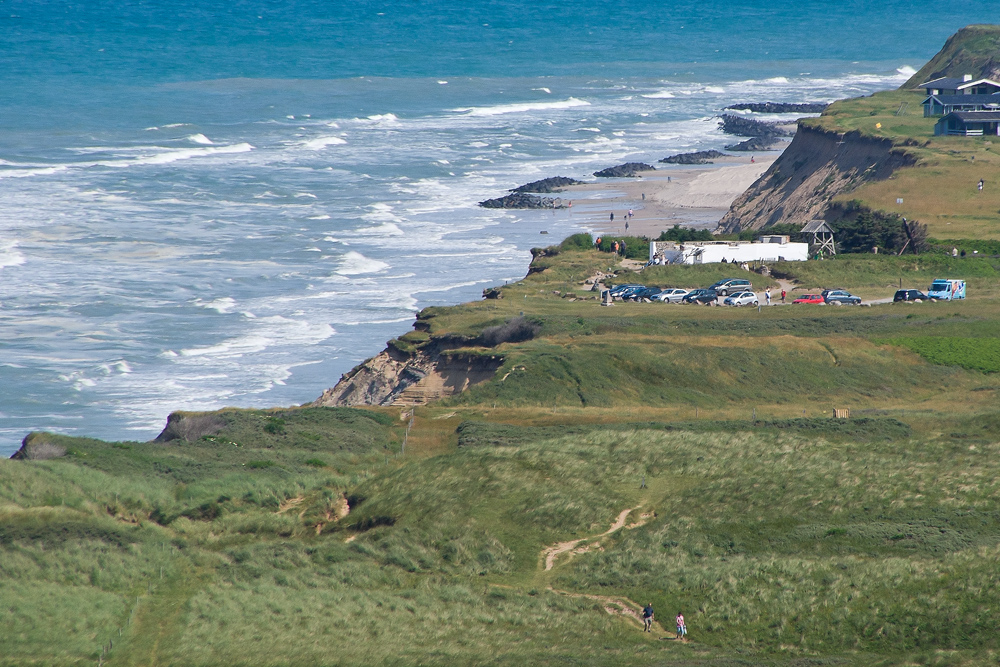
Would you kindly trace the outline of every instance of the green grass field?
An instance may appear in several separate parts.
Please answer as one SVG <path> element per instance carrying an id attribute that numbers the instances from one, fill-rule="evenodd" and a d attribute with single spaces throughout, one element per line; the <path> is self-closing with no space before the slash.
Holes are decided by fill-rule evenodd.
<path id="1" fill-rule="evenodd" d="M 999 656 L 996 559 L 1000 548 L 1000 415 L 997 411 L 1000 299 L 995 258 L 857 256 L 777 267 L 779 275 L 807 287 L 842 286 L 871 297 L 946 276 L 969 280 L 965 302 L 844 308 L 801 306 L 741 309 L 653 304 L 598 305 L 584 280 L 597 271 L 618 270 L 618 281 L 698 287 L 728 275 L 719 267 L 671 267 L 635 274 L 610 263 L 607 254 L 568 245 L 537 258 L 527 279 L 501 289 L 504 298 L 421 312 L 417 334 L 400 337 L 411 351 L 444 343 L 505 359 L 495 378 L 411 415 L 402 408 L 299 408 L 188 413 L 173 428 L 191 438 L 149 443 L 112 443 L 42 433 L 30 439 L 67 453 L 51 460 L 0 460 L 0 592 L 11 630 L 0 636 L 0 665 L 616 665 L 636 663 L 715 667 L 751 665 L 991 665 Z M 479 333 L 521 315 L 536 325 L 534 339 L 482 348 Z M 660 624 L 646 635 L 632 612 L 652 601 Z M 674 642 L 671 621 L 678 610 L 688 618 L 689 642 Z M 832 419 L 833 408 L 850 408 L 852 419 Z M 778 284 L 754 275 L 755 287 Z"/>

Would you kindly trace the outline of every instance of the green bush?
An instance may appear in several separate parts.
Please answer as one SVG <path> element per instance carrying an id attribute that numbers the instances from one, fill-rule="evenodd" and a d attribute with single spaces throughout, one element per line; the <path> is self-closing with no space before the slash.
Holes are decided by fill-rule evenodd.
<path id="1" fill-rule="evenodd" d="M 264 469 L 272 467 L 276 465 L 274 461 L 270 460 L 254 460 L 248 462 L 245 464 L 247 468 L 256 469 Z"/>

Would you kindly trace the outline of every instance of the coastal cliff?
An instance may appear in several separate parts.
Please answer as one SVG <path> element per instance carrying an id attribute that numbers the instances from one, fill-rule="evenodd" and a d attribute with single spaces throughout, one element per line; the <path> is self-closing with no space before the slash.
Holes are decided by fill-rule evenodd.
<path id="1" fill-rule="evenodd" d="M 915 164 L 916 159 L 892 140 L 863 135 L 855 131 L 842 133 L 824 129 L 801 122 L 789 147 L 746 192 L 735 200 L 719 225 L 719 232 L 731 233 L 746 229 L 761 229 L 775 224 L 807 221 L 825 217 L 832 197 L 850 192 L 868 182 L 887 179 L 898 169 Z"/>
<path id="2" fill-rule="evenodd" d="M 412 353 L 403 352 L 391 345 L 384 350 L 346 373 L 334 387 L 325 391 L 312 405 L 316 406 L 417 405 L 456 394 L 470 387 L 492 378 L 503 362 L 502 355 L 483 355 L 436 349 L 418 350 Z"/>

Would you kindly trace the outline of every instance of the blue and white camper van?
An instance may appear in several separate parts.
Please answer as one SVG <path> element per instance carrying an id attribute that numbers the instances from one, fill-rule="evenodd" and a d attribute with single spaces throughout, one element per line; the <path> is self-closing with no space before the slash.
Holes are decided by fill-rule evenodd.
<path id="1" fill-rule="evenodd" d="M 935 279 L 926 293 L 929 298 L 940 300 L 947 300 L 964 299 L 966 295 L 966 283 L 964 280 L 944 279 Z"/>

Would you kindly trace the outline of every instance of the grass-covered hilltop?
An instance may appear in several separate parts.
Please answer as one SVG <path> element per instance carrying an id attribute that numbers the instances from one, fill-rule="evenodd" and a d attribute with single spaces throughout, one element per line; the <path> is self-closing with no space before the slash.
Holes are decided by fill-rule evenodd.
<path id="1" fill-rule="evenodd" d="M 897 90 L 880 92 L 866 97 L 838 101 L 830 105 L 818 118 L 802 119 L 793 142 L 758 182 L 736 201 L 721 223 L 725 230 L 753 229 L 822 217 L 836 226 L 853 220 L 861 212 L 894 219 L 902 217 L 926 226 L 929 236 L 940 240 L 967 239 L 1000 239 L 1000 136 L 935 136 L 934 127 L 941 116 L 925 117 L 922 102 L 928 95 L 917 85 L 939 77 L 997 78 L 1000 73 L 1000 25 L 983 25 L 966 27 L 950 38 L 941 52 Z M 980 179 L 985 182 L 982 191 L 977 190 Z"/>
<path id="2" fill-rule="evenodd" d="M 524 280 L 490 290 L 482 301 L 421 311 L 414 327 L 312 404 L 286 408 L 175 413 L 154 442 L 111 442 L 46 433 L 30 433 L 14 460 L 0 461 L 0 597 L 5 621 L 0 640 L 0 666 L 135 665 L 294 667 L 346 665 L 661 665 L 683 667 L 874 665 L 995 665 L 1000 655 L 1000 245 L 996 230 L 1000 189 L 954 196 L 948 215 L 932 216 L 938 172 L 962 188 L 972 169 L 997 170 L 991 143 L 972 137 L 911 138 L 928 127 L 914 93 L 903 90 L 837 103 L 802 128 L 856 142 L 826 174 L 879 153 L 897 161 L 884 178 L 823 196 L 874 225 L 903 186 L 901 213 L 969 252 L 955 257 L 941 242 L 922 254 L 842 254 L 824 261 L 774 263 L 766 276 L 722 264 L 647 267 L 593 247 L 589 234 L 536 250 Z M 619 302 L 604 308 L 593 284 L 637 283 L 695 288 L 729 277 L 749 277 L 755 289 L 789 290 L 789 299 L 822 288 L 844 288 L 864 298 L 866 307 L 804 305 L 734 308 Z M 966 280 L 967 300 L 891 304 L 898 286 L 925 289 L 936 277 Z M 759 211 L 780 191 L 769 186 L 742 205 Z M 643 633 L 638 615 L 648 602 L 657 614 L 651 633 Z M 688 641 L 673 640 L 677 611 L 687 619 Z M 763 184 L 795 163 L 781 158 Z"/>

